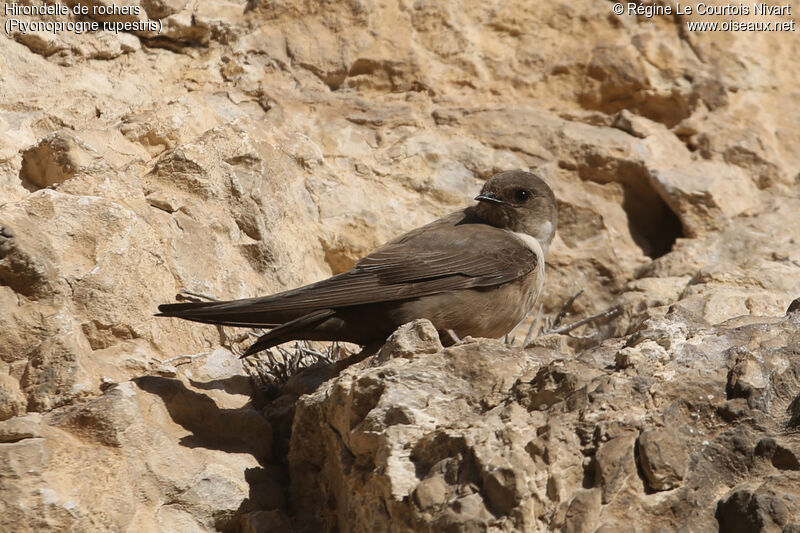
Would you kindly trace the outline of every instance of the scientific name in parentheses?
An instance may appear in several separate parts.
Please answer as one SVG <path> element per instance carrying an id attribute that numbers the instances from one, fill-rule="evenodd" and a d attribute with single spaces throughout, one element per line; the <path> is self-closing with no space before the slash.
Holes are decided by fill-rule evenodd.
<path id="1" fill-rule="evenodd" d="M 737 4 L 711 5 L 702 2 L 695 5 L 682 5 L 677 1 L 674 7 L 670 5 L 651 4 L 647 5 L 630 2 L 626 6 L 626 14 L 631 15 L 645 16 L 647 18 L 663 15 L 689 15 L 693 14 L 702 15 L 724 15 L 735 16 L 744 15 L 771 16 L 791 16 L 791 5 L 789 4 L 775 6 L 764 3 L 753 3 L 752 7 L 741 3 Z"/>

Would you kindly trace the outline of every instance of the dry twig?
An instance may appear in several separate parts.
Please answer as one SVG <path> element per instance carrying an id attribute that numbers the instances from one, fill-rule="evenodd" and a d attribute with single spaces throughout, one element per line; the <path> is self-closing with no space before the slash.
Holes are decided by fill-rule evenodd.
<path id="1" fill-rule="evenodd" d="M 176 294 L 176 299 L 180 301 L 192 301 L 190 302 L 209 301 L 216 302 L 220 301 L 218 298 L 184 288 L 181 288 L 177 295 Z"/>
<path id="2" fill-rule="evenodd" d="M 549 330 L 544 334 L 563 334 L 568 333 L 581 326 L 588 323 L 600 320 L 606 320 L 614 317 L 621 313 L 621 308 L 617 306 L 599 313 L 586 317 L 571 324 L 563 326 L 559 328 Z M 591 334 L 590 336 L 576 336 L 576 338 L 591 338 Z"/>
<path id="3" fill-rule="evenodd" d="M 621 308 L 617 306 L 581 319 L 571 324 L 561 325 L 569 309 L 575 301 L 586 290 L 582 289 L 567 299 L 551 323 L 546 317 L 542 327 L 535 336 L 539 336 L 555 334 L 565 334 L 573 338 L 581 340 L 587 340 L 593 338 L 596 333 L 581 335 L 570 333 L 574 330 L 584 325 L 601 321 L 605 321 L 618 315 L 621 313 Z M 536 320 L 532 323 L 524 342 L 523 347 L 527 346 L 533 337 L 539 318 L 538 313 Z M 541 306 L 539 312 L 541 314 Z"/>
<path id="4" fill-rule="evenodd" d="M 181 355 L 170 358 L 163 361 L 155 358 L 153 358 L 158 364 L 162 365 L 166 365 L 172 363 L 176 361 L 182 361 L 176 364 L 186 364 L 191 362 L 196 359 L 210 355 L 213 351 L 200 352 L 202 353 L 193 354 Z"/>
<path id="5" fill-rule="evenodd" d="M 553 321 L 552 325 L 547 329 L 557 328 L 565 317 L 569 308 L 571 307 L 574 302 L 586 289 L 581 289 L 572 296 L 565 302 Z"/>

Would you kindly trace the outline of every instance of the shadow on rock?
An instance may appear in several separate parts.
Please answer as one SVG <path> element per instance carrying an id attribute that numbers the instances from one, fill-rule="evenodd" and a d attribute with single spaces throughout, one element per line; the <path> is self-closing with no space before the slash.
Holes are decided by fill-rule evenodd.
<path id="1" fill-rule="evenodd" d="M 222 390 L 228 394 L 237 395 L 252 395 L 253 389 L 250 378 L 243 375 L 234 375 L 224 379 L 217 379 L 206 382 L 197 381 L 192 379 L 189 380 L 192 386 L 202 390 Z"/>
<path id="2" fill-rule="evenodd" d="M 271 450 L 272 432 L 270 424 L 259 412 L 248 406 L 236 409 L 220 409 L 210 397 L 190 390 L 178 380 L 155 376 L 143 376 L 133 380 L 140 389 L 160 397 L 174 422 L 193 433 L 181 439 L 181 444 L 191 448 L 199 447 L 220 450 L 231 453 L 250 453 L 261 462 L 268 458 Z"/>

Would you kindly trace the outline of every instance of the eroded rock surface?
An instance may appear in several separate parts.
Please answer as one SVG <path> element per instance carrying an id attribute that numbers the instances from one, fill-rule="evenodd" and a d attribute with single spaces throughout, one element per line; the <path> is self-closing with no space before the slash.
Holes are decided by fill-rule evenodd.
<path id="1" fill-rule="evenodd" d="M 670 343 L 670 349 L 649 350 L 644 342 L 636 344 L 637 364 L 621 369 L 614 361 L 621 349 L 632 349 L 615 338 L 572 359 L 546 349 L 519 350 L 484 340 L 470 341 L 436 352 L 361 363 L 298 402 L 289 456 L 293 501 L 316 519 L 321 529 L 363 530 L 369 525 L 385 531 L 539 530 L 594 531 L 604 526 L 617 530 L 641 527 L 698 531 L 771 531 L 773 527 L 798 527 L 796 489 L 788 488 L 798 481 L 798 441 L 793 435 L 800 393 L 799 314 L 695 329 L 676 311 L 641 331 L 658 344 Z M 754 370 L 739 372 L 746 357 Z M 753 383 L 749 389 L 738 386 L 745 381 Z"/>
<path id="2" fill-rule="evenodd" d="M 138 14 L 94 15 L 96 22 L 160 22 L 163 31 L 60 33 L 11 31 L 0 36 L 0 482 L 0 530 L 27 531 L 571 531 L 798 531 L 798 337 L 800 172 L 799 41 L 787 32 L 688 32 L 685 17 L 616 17 L 604 2 L 341 2 L 140 0 Z M 472 338 L 445 350 L 423 322 L 402 329 L 379 353 L 347 369 L 320 368 L 297 377 L 268 405 L 230 349 L 245 341 L 235 331 L 151 317 L 157 306 L 184 289 L 225 299 L 253 296 L 298 286 L 345 270 L 379 243 L 468 203 L 489 175 L 512 168 L 533 168 L 551 184 L 559 200 L 559 232 L 550 250 L 541 317 L 553 317 L 580 288 L 565 323 L 618 306 L 610 318 L 565 334 L 546 332 L 521 350 L 528 323 L 514 332 L 515 346 Z M 107 9 L 109 1 L 83 3 Z"/>

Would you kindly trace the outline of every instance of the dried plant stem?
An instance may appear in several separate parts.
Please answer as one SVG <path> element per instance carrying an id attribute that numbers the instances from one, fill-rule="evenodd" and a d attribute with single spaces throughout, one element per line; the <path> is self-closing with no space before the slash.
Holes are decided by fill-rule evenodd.
<path id="1" fill-rule="evenodd" d="M 559 326 L 561 322 L 565 317 L 569 308 L 571 307 L 574 301 L 586 290 L 582 288 L 576 293 L 572 296 L 566 301 L 553 321 L 553 322 L 549 329 L 555 328 Z"/>
<path id="2" fill-rule="evenodd" d="M 176 299 L 181 300 L 187 300 L 194 301 L 203 300 L 215 302 L 221 301 L 218 298 L 198 292 L 189 290 L 185 288 L 181 288 L 179 292 L 176 296 Z"/>
<path id="3" fill-rule="evenodd" d="M 620 307 L 617 306 L 599 313 L 589 316 L 570 324 L 554 329 L 550 329 L 543 334 L 562 334 L 567 333 L 585 324 L 596 321 L 608 319 L 618 315 L 621 311 Z"/>

